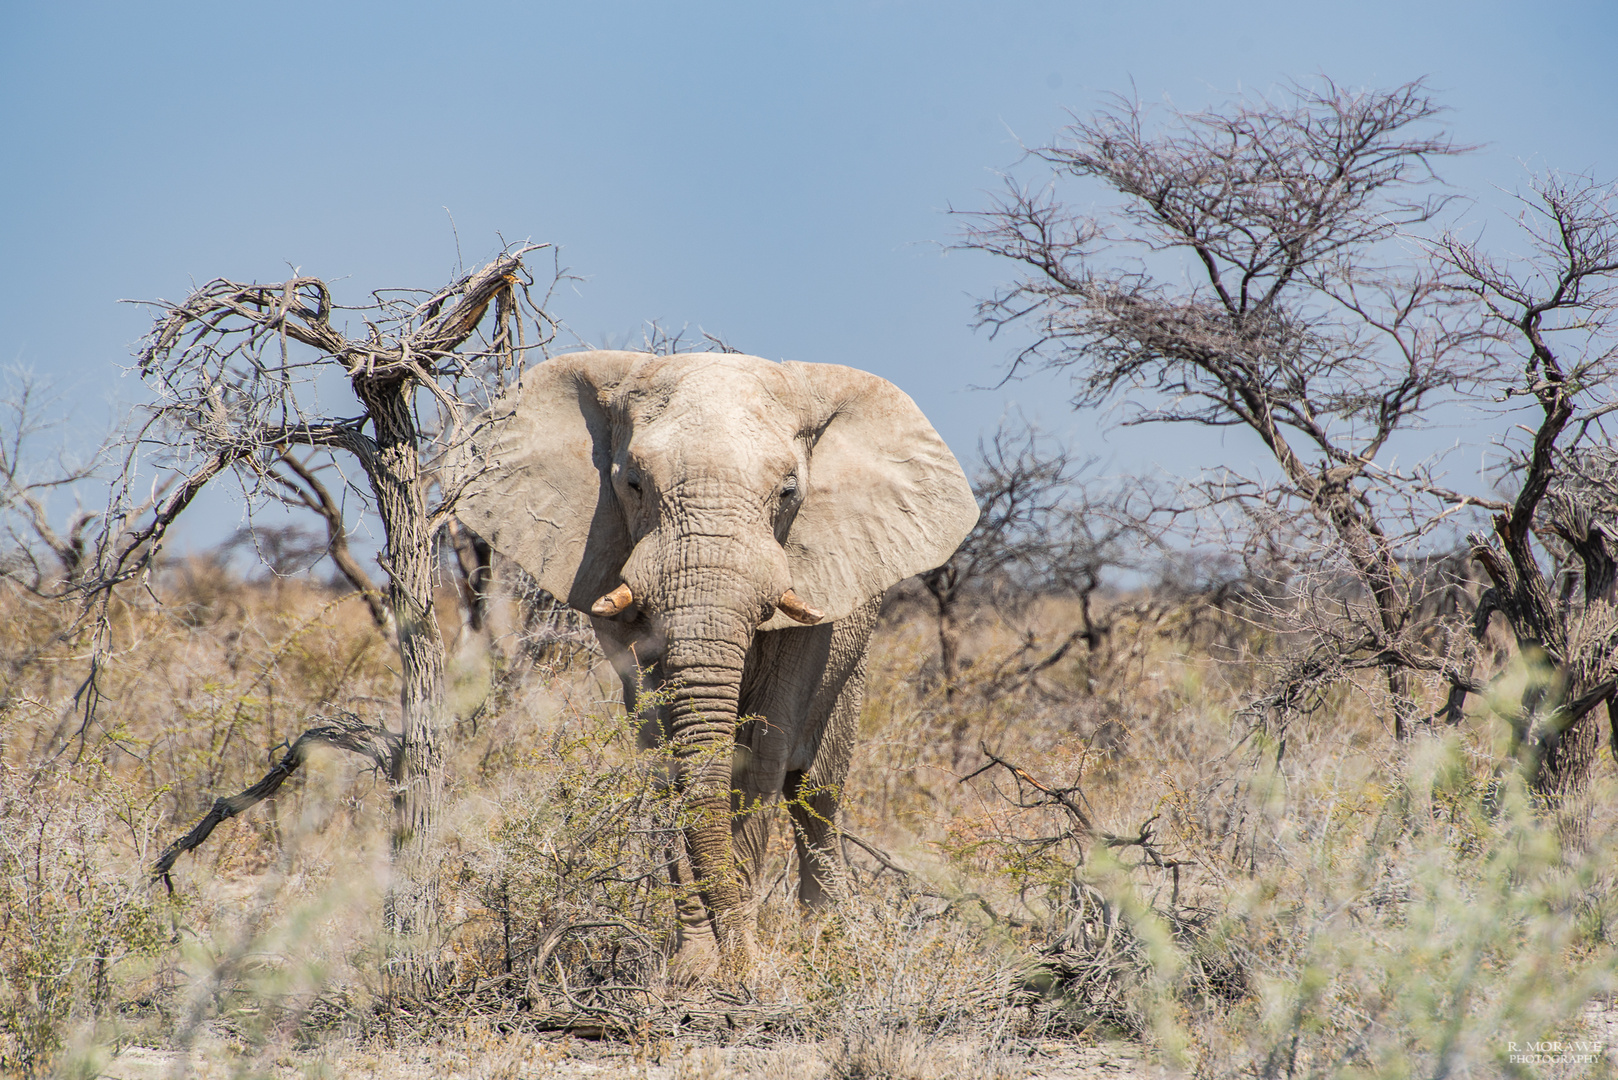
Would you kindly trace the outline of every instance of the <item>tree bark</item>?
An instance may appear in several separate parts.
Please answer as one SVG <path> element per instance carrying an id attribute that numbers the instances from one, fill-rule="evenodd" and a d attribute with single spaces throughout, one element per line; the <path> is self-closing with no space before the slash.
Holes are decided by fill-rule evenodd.
<path id="1" fill-rule="evenodd" d="M 437 879 L 440 860 L 438 826 L 445 794 L 444 644 L 434 612 L 429 536 L 417 430 L 411 405 L 414 380 L 397 377 L 383 379 L 355 376 L 354 387 L 373 423 L 375 448 L 363 461 L 375 494 L 385 532 L 389 577 L 388 599 L 394 615 L 401 665 L 402 752 L 394 799 L 393 879 L 387 904 L 388 927 L 395 936 L 399 962 L 392 966 L 402 990 L 413 995 L 431 992 L 440 982 L 441 925 Z"/>
<path id="2" fill-rule="evenodd" d="M 1525 764 L 1531 788 L 1554 803 L 1581 792 L 1587 787 L 1599 740 L 1599 726 L 1591 716 L 1596 705 L 1614 698 L 1614 679 L 1591 686 L 1594 676 L 1578 677 L 1574 653 L 1577 646 L 1569 632 L 1566 607 L 1558 603 L 1528 549 L 1528 534 L 1510 516 L 1498 515 L 1494 527 L 1506 556 L 1484 543 L 1475 547 L 1472 554 L 1493 581 L 1497 608 L 1505 616 L 1523 655 L 1542 654 L 1557 674 L 1553 680 L 1530 682 L 1514 725 L 1517 742 L 1527 755 Z M 1610 603 L 1612 580 L 1602 564 L 1587 558 L 1585 612 Z"/>
<path id="3" fill-rule="evenodd" d="M 1558 725 L 1561 729 L 1538 754 L 1540 761 L 1536 787 L 1554 802 L 1561 802 L 1584 791 L 1588 784 L 1597 755 L 1601 727 L 1593 719 L 1593 708 L 1567 717 L 1566 726 Z M 1577 712 L 1574 699 L 1570 699 L 1562 708 Z"/>

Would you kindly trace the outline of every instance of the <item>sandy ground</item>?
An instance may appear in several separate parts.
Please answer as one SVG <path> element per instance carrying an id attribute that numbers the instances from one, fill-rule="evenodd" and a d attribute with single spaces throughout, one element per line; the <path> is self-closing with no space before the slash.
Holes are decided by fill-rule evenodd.
<path id="1" fill-rule="evenodd" d="M 291 1052 L 252 1061 L 222 1043 L 200 1045 L 190 1054 L 129 1046 L 108 1063 L 101 1075 L 109 1080 L 168 1080 L 172 1078 L 281 1077 L 386 1077 L 401 1080 L 451 1080 L 495 1078 L 514 1080 L 577 1080 L 617 1077 L 657 1080 L 815 1080 L 834 1074 L 835 1063 L 846 1058 L 846 1049 L 805 1044 L 765 1049 L 663 1046 L 639 1053 L 625 1046 L 521 1038 L 458 1048 L 438 1046 L 391 1050 L 354 1048 Z M 1014 1054 L 985 1058 L 976 1047 L 938 1043 L 868 1049 L 864 1055 L 868 1065 L 887 1064 L 895 1075 L 928 1080 L 961 1077 L 990 1077 L 1008 1080 L 1146 1080 L 1166 1075 L 1143 1060 L 1139 1048 L 1124 1044 L 1090 1047 L 1053 1043 L 1032 1045 Z"/>
<path id="2" fill-rule="evenodd" d="M 894 1077 L 906 1080 L 1044 1080 L 1162 1080 L 1176 1073 L 1150 1060 L 1141 1047 L 1126 1042 L 1091 1046 L 1055 1041 L 1024 1045 L 1011 1052 L 987 1052 L 978 1045 L 934 1039 L 900 1040 L 879 1045 L 776 1044 L 764 1049 L 655 1042 L 639 1048 L 620 1043 L 474 1033 L 433 1043 L 394 1047 L 335 1041 L 321 1048 L 249 1055 L 227 1038 L 208 1037 L 187 1053 L 131 1045 L 86 1074 L 114 1080 L 281 1078 L 387 1078 L 395 1080 L 581 1080 L 607 1077 L 640 1080 L 818 1080 L 839 1076 Z M 1618 1072 L 1618 1006 L 1593 1003 L 1587 1011 L 1579 1045 L 1521 1047 L 1550 1052 L 1549 1058 L 1593 1057 L 1583 1065 L 1567 1060 L 1523 1061 L 1525 1073 L 1547 1080 Z"/>

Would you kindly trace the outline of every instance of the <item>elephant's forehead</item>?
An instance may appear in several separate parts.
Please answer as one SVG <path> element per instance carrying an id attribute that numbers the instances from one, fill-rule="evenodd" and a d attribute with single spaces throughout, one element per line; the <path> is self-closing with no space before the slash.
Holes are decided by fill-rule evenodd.
<path id="1" fill-rule="evenodd" d="M 711 419 L 717 422 L 767 418 L 778 423 L 795 412 L 795 398 L 802 396 L 790 373 L 779 365 L 755 358 L 722 354 L 650 358 L 620 387 L 621 400 L 635 420 L 646 423 L 669 411 L 690 419 Z"/>
<path id="2" fill-rule="evenodd" d="M 801 420 L 790 399 L 792 384 L 777 366 L 718 361 L 659 365 L 626 388 L 621 399 L 632 447 L 641 453 L 677 452 L 682 459 L 711 458 L 718 460 L 770 458 L 788 454 Z"/>

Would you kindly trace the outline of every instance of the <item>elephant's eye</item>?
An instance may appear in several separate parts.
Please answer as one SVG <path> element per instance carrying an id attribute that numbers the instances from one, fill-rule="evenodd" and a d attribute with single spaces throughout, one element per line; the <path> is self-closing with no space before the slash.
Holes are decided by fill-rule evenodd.
<path id="1" fill-rule="evenodd" d="M 626 485 L 632 490 L 638 493 L 641 491 L 641 481 L 637 474 L 631 473 L 626 476 Z"/>
<path id="2" fill-rule="evenodd" d="M 781 498 L 790 498 L 796 494 L 798 490 L 798 481 L 796 477 L 789 475 L 783 482 L 781 490 Z"/>

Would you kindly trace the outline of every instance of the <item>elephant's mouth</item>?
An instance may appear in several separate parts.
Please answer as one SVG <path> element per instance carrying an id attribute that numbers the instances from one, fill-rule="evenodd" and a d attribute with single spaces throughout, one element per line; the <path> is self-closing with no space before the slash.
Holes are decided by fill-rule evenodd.
<path id="1" fill-rule="evenodd" d="M 797 622 L 806 625 L 813 625 L 824 620 L 824 613 L 804 602 L 792 588 L 787 588 L 775 602 L 775 607 L 782 613 Z M 635 600 L 634 593 L 628 584 L 621 583 L 614 589 L 598 598 L 591 606 L 591 613 L 599 617 L 612 617 L 627 609 Z"/>

